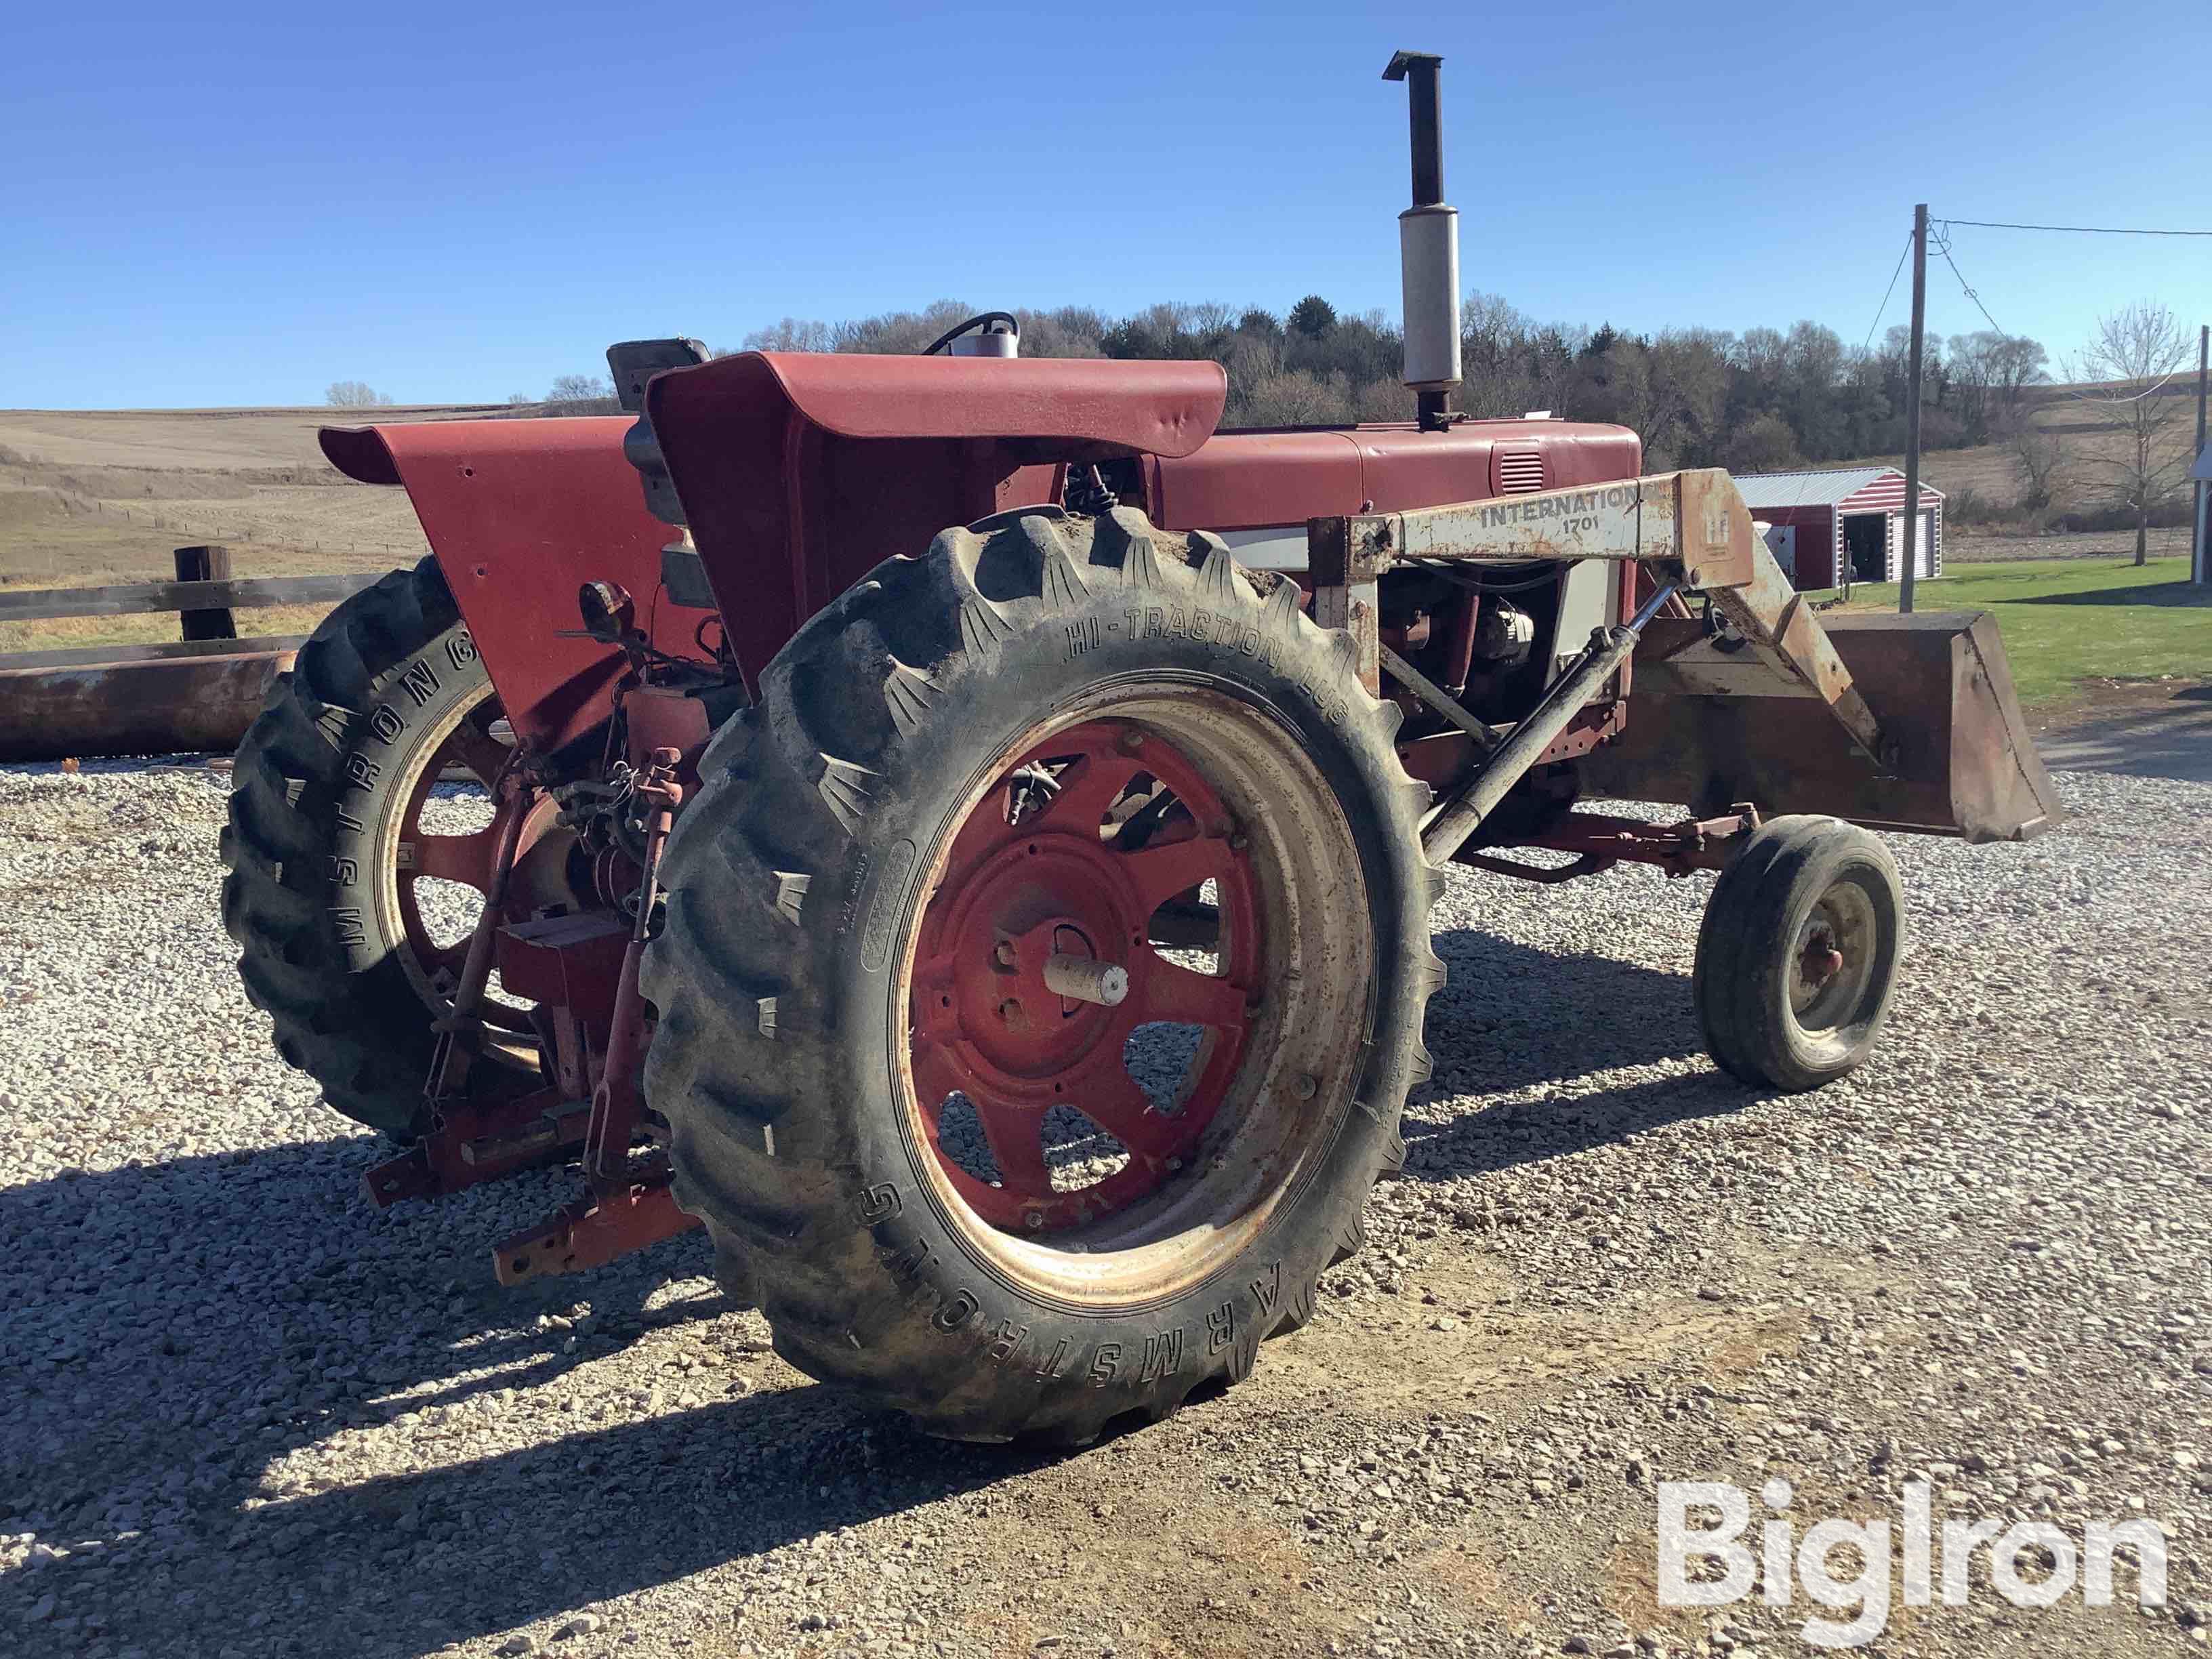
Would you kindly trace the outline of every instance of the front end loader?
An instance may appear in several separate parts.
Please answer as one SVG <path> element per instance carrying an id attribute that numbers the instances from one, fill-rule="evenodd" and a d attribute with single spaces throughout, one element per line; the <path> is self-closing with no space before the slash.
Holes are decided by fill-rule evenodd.
<path id="1" fill-rule="evenodd" d="M 1443 976 L 1427 923 L 1447 863 L 1542 883 L 1596 876 L 1624 860 L 1717 872 L 1689 997 L 1718 1064 L 1757 1088 L 1815 1088 L 1866 1060 L 1888 1010 L 1905 930 L 1896 866 L 1875 830 L 2019 840 L 2057 818 L 1986 617 L 1820 618 L 1789 588 L 1724 472 L 1644 473 L 1637 435 L 1617 427 L 1457 414 L 1456 242 L 1435 130 L 1437 59 L 1400 54 L 1414 98 L 1415 200 L 1404 222 L 1410 422 L 1222 433 L 1225 378 L 1214 363 L 1025 360 L 1002 313 L 919 357 L 705 353 L 684 339 L 629 343 L 609 353 L 625 416 L 384 426 L 325 433 L 325 453 L 350 477 L 408 489 L 434 555 L 339 607 L 301 652 L 238 753 L 223 903 L 249 994 L 334 1107 L 398 1143 L 365 1182 L 382 1206 L 563 1161 L 580 1170 L 576 1200 L 495 1249 L 502 1282 L 579 1270 L 699 1225 L 731 1295 L 763 1309 L 787 1359 L 957 1437 L 1080 1443 L 1250 1370 L 1261 1343 L 1306 1321 L 1323 1270 L 1358 1247 L 1370 1185 L 1403 1159 L 1400 1110 L 1428 1072 L 1422 1018 Z M 1584 794 L 1678 805 L 1657 819 L 1582 809 Z"/>

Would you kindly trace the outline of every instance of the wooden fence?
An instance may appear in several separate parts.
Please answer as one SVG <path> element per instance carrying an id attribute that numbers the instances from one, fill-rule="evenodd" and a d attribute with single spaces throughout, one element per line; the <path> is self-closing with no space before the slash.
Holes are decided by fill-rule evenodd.
<path id="1" fill-rule="evenodd" d="M 257 713 L 271 680 L 289 668 L 304 636 L 237 637 L 234 611 L 259 607 L 337 604 L 381 580 L 372 574 L 232 579 L 228 547 L 197 546 L 175 550 L 178 580 L 45 590 L 0 590 L 0 623 L 173 612 L 179 614 L 179 640 L 0 653 L 0 763 L 83 757 L 189 752 L 234 749 Z"/>

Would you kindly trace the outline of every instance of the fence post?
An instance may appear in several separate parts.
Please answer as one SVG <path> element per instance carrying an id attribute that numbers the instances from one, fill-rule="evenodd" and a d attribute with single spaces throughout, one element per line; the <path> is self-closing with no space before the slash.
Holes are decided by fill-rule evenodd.
<path id="1" fill-rule="evenodd" d="M 232 576 L 231 550 L 226 545 L 204 545 L 177 548 L 173 554 L 176 578 L 180 581 L 229 580 Z M 238 637 L 234 615 L 228 608 L 180 611 L 181 637 L 185 641 L 234 639 Z"/>

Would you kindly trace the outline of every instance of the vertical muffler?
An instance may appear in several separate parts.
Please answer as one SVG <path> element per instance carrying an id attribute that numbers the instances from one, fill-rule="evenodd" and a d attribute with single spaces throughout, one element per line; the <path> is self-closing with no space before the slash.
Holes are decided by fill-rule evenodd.
<path id="1" fill-rule="evenodd" d="M 1439 429 L 1449 422 L 1449 392 L 1462 379 L 1457 210 L 1443 200 L 1443 155 L 1439 108 L 1440 56 L 1401 51 L 1392 57 L 1382 78 L 1408 82 L 1413 205 L 1400 216 L 1404 345 L 1403 383 L 1416 392 L 1420 423 L 1425 429 Z"/>

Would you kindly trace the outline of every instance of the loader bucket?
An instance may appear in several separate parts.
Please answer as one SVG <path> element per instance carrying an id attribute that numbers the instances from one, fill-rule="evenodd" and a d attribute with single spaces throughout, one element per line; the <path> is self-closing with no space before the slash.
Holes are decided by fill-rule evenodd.
<path id="1" fill-rule="evenodd" d="M 1679 803 L 1705 817 L 1746 800 L 1766 814 L 1823 812 L 1876 828 L 1956 835 L 1971 842 L 2029 840 L 2063 817 L 2050 780 L 2025 727 L 1996 620 L 1985 612 L 1890 614 L 1829 612 L 1820 618 L 1893 752 L 1881 769 L 1862 754 L 1815 696 L 1783 694 L 1768 676 L 1747 672 L 1732 680 L 1699 622 L 1654 621 L 1636 653 L 1626 731 L 1587 758 L 1583 775 L 1591 788 L 1625 799 Z"/>

